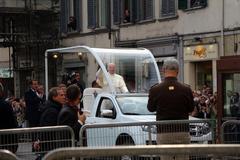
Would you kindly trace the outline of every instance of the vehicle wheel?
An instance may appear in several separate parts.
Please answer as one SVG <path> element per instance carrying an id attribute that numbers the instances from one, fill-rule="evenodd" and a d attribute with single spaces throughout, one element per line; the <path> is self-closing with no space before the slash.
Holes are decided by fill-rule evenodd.
<path id="1" fill-rule="evenodd" d="M 118 147 L 120 144 L 122 146 L 126 146 L 135 145 L 134 142 L 131 137 L 124 137 L 124 139 L 122 139 L 118 142 L 120 143 L 117 143 Z M 135 156 L 124 155 L 120 157 L 116 157 L 116 159 L 114 160 L 138 160 L 138 158 L 139 157 Z"/>

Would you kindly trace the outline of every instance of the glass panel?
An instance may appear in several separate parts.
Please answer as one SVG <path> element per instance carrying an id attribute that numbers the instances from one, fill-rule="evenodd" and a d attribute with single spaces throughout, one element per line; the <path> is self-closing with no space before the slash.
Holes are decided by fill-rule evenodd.
<path id="1" fill-rule="evenodd" d="M 98 48 L 70 47 L 66 48 L 52 51 L 48 54 L 48 84 L 47 88 L 51 88 L 51 87 L 61 83 L 68 85 L 72 84 L 76 72 L 80 73 L 81 80 L 86 83 L 82 86 L 89 87 L 93 84 L 92 88 L 101 86 L 103 91 L 113 93 L 124 93 L 128 92 L 135 93 L 148 93 L 151 86 L 161 81 L 159 71 L 157 65 L 153 56 L 149 50 L 143 49 L 110 49 Z M 113 63 L 115 69 L 113 73 L 108 72 L 108 67 L 109 63 Z M 97 82 L 99 85 L 94 84 Z"/>
<path id="2" fill-rule="evenodd" d="M 114 50 L 96 49 L 97 52 L 106 68 L 107 70 L 107 66 L 110 62 L 115 64 L 115 73 L 121 75 L 123 78 L 125 82 L 129 92 L 148 93 L 149 90 L 151 86 L 159 82 L 158 75 L 159 75 L 157 65 L 154 64 L 155 62 L 154 58 L 151 55 L 147 50 L 137 50 L 125 49 L 127 50 L 122 49 Z M 103 78 L 110 79 L 109 74 L 108 77 Z M 109 87 L 108 83 L 104 84 Z M 120 92 L 117 89 L 116 92 Z"/>
<path id="3" fill-rule="evenodd" d="M 224 110 L 224 117 L 239 117 L 240 115 L 240 103 L 239 99 L 240 87 L 240 73 L 229 73 L 227 74 L 223 74 L 223 92 Z"/>
<path id="4" fill-rule="evenodd" d="M 202 62 L 196 63 L 196 74 L 197 78 L 196 76 L 197 81 L 196 88 L 199 89 L 205 86 L 211 87 L 212 89 L 212 62 L 210 61 L 205 61 L 207 62 Z"/>

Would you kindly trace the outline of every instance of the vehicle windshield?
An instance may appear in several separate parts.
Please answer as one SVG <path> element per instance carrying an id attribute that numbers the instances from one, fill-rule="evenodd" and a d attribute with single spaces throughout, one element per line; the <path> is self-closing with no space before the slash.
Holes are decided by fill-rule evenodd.
<path id="1" fill-rule="evenodd" d="M 148 96 L 120 96 L 116 98 L 116 99 L 123 114 L 130 115 L 154 115 L 157 113 L 153 112 L 149 112 L 147 108 Z"/>
<path id="2" fill-rule="evenodd" d="M 151 54 L 148 50 L 144 49 L 105 49 L 93 48 L 94 52 L 98 55 L 103 63 L 107 70 L 107 66 L 110 62 L 115 64 L 115 73 L 121 75 L 125 81 L 128 92 L 133 93 L 148 93 L 149 90 L 151 86 L 159 82 L 160 80 L 157 66 L 155 65 L 155 61 Z"/>

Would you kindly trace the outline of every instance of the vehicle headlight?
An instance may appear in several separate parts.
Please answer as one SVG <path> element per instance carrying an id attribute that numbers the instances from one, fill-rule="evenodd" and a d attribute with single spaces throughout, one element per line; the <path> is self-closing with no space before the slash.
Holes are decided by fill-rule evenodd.
<path id="1" fill-rule="evenodd" d="M 141 126 L 142 130 L 142 131 L 147 132 L 153 133 L 156 134 L 157 132 L 157 127 L 155 126 L 143 126 L 145 125 Z"/>

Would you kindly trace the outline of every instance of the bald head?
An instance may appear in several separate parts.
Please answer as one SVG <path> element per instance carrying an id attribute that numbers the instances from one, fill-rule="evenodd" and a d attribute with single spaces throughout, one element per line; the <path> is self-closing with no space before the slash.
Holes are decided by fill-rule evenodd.
<path id="1" fill-rule="evenodd" d="M 113 63 L 109 63 L 108 66 L 108 72 L 111 74 L 115 74 L 115 64 Z"/>

